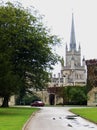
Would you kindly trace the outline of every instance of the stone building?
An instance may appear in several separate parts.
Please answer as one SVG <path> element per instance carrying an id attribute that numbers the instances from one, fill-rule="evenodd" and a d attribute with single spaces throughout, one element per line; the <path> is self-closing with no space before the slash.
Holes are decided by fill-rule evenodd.
<path id="1" fill-rule="evenodd" d="M 67 86 L 73 86 L 78 85 L 82 86 L 86 85 L 86 81 L 87 77 L 86 71 L 85 58 L 82 59 L 82 63 L 81 60 L 81 48 L 80 44 L 77 50 L 77 47 L 75 35 L 74 21 L 74 17 L 72 13 L 71 31 L 70 40 L 69 49 L 66 43 L 65 53 L 66 51 L 65 60 L 63 60 L 62 65 L 62 69 L 61 67 L 60 73 L 56 78 L 55 74 L 54 77 L 51 77 L 51 82 L 49 84 L 48 89 L 48 93 L 44 94 L 46 95 L 46 97 L 48 104 L 56 104 L 64 102 L 62 101 L 64 100 L 60 97 L 59 96 L 57 91 L 58 91 L 62 90 L 60 88 L 64 86 L 64 87 Z M 66 62 L 64 66 L 64 61 Z"/>
<path id="2" fill-rule="evenodd" d="M 77 48 L 75 34 L 74 21 L 74 17 L 72 13 L 72 17 L 71 32 L 70 40 L 69 49 L 66 43 L 66 47 L 65 52 L 66 52 L 65 61 L 65 65 L 66 66 L 62 65 L 62 69 L 61 71 L 62 75 L 65 79 L 66 86 L 67 85 L 85 85 L 86 83 L 86 71 L 85 62 L 85 58 L 82 59 L 82 63 L 81 60 L 81 48 L 80 44 L 77 50 Z"/>
<path id="3" fill-rule="evenodd" d="M 86 60 L 87 70 L 87 89 L 88 95 L 87 93 L 88 97 L 87 104 L 89 106 L 97 106 L 97 59 L 92 59 L 90 60 Z"/>

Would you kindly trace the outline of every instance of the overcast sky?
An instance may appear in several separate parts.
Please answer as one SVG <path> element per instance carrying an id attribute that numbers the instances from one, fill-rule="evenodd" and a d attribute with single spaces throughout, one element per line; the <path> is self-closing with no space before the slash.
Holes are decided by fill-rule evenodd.
<path id="1" fill-rule="evenodd" d="M 87 61 L 87 59 L 92 59 L 96 58 L 97 60 L 97 0 L 16 0 L 23 3 L 23 6 L 28 7 L 33 6 L 38 10 L 40 14 L 45 15 L 44 19 L 46 22 L 49 28 L 51 28 L 53 34 L 55 34 L 62 38 L 63 38 L 63 46 L 61 47 L 56 48 L 56 52 L 62 56 L 66 57 L 65 56 L 65 47 L 66 41 L 68 45 L 70 42 L 70 35 L 71 25 L 71 21 L 72 11 L 74 14 L 75 32 L 76 38 L 76 42 L 77 46 L 78 46 L 80 42 L 81 48 L 81 55 L 83 59 L 83 55 Z M 60 65 L 57 65 L 54 71 L 56 73 L 60 72 Z M 13 0 L 8 0 L 11 1 L 15 1 Z"/>

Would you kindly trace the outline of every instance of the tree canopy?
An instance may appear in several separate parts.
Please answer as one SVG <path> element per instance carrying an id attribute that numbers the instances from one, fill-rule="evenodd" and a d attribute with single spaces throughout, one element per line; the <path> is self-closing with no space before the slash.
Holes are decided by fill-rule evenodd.
<path id="1" fill-rule="evenodd" d="M 36 11 L 34 9 L 28 10 L 30 9 L 25 9 L 19 4 L 13 4 L 9 2 L 5 4 L 0 6 L 0 97 L 4 98 L 3 106 L 8 106 L 8 101 L 11 95 L 16 94 L 20 91 L 22 90 L 23 92 L 24 93 L 31 88 L 42 89 L 48 81 L 49 80 L 48 75 L 50 74 L 46 71 L 49 69 L 52 69 L 52 65 L 54 65 L 58 61 L 59 57 L 58 55 L 52 52 L 52 46 L 56 45 L 60 41 L 58 37 L 54 35 L 52 35 L 48 29 L 43 24 L 40 15 L 36 15 Z"/>

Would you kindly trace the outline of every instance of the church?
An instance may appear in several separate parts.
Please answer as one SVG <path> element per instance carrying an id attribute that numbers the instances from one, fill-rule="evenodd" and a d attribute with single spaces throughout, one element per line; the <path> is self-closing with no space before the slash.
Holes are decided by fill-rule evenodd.
<path id="1" fill-rule="evenodd" d="M 71 30 L 70 38 L 70 42 L 68 46 L 67 43 L 65 49 L 64 47 L 65 53 L 65 58 L 62 59 L 64 59 L 61 65 L 61 69 L 59 74 L 58 72 L 58 76 L 54 75 L 55 76 L 51 76 L 51 81 L 48 85 L 48 87 L 47 91 L 42 91 L 42 97 L 43 101 L 47 104 L 54 105 L 59 104 L 61 102 L 62 104 L 63 100 L 62 102 L 63 99 L 60 97 L 59 96 L 57 92 L 61 90 L 60 88 L 62 88 L 66 86 L 84 86 L 86 85 L 86 81 L 87 77 L 86 70 L 85 60 L 84 56 L 81 62 L 81 46 L 79 45 L 78 49 L 77 47 L 75 33 L 74 18 L 74 14 L 72 13 Z M 64 63 L 65 60 L 65 65 Z"/>
<path id="2" fill-rule="evenodd" d="M 65 54 L 66 52 L 65 59 L 66 62 L 64 67 L 63 65 L 61 71 L 62 77 L 66 78 L 65 79 L 65 84 L 68 85 L 85 85 L 86 83 L 86 68 L 85 64 L 85 60 L 84 56 L 81 63 L 81 48 L 80 44 L 77 50 L 76 39 L 75 35 L 74 20 L 74 16 L 72 12 L 72 16 L 71 31 L 70 40 L 69 49 L 67 44 L 66 43 Z"/>

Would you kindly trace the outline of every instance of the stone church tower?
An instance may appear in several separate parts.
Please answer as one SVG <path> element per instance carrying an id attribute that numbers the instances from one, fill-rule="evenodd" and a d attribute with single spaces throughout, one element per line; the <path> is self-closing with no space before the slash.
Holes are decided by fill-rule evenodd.
<path id="1" fill-rule="evenodd" d="M 70 41 L 69 48 L 68 50 L 68 46 L 66 43 L 66 47 L 65 52 L 66 52 L 65 59 L 65 66 L 62 66 L 61 72 L 63 77 L 64 77 L 64 83 L 67 85 L 85 85 L 86 83 L 86 74 L 85 63 L 85 59 L 83 58 L 81 63 L 81 49 L 80 44 L 77 50 L 76 43 L 75 33 L 74 22 L 74 17 L 72 13 L 72 21 L 71 28 L 71 32 Z"/>
<path id="2" fill-rule="evenodd" d="M 41 99 L 42 99 L 44 103 L 45 101 L 45 104 L 55 105 L 61 103 L 63 103 L 63 98 L 58 95 L 59 90 L 60 91 L 62 91 L 62 88 L 63 90 L 65 86 L 71 86 L 78 85 L 82 86 L 86 85 L 86 79 L 87 75 L 86 74 L 86 70 L 85 59 L 83 58 L 81 63 L 81 48 L 80 44 L 77 50 L 76 43 L 75 33 L 74 22 L 74 17 L 72 13 L 71 33 L 70 40 L 69 48 L 68 50 L 68 45 L 66 45 L 65 52 L 66 52 L 65 59 L 65 66 L 64 64 L 64 60 L 62 57 L 61 66 L 62 66 L 61 70 L 61 74 L 59 73 L 57 78 L 54 74 L 54 78 L 52 75 L 51 77 L 51 81 L 52 82 L 48 83 L 48 87 L 47 90 L 42 90 L 42 92 L 39 92 L 38 95 L 40 94 Z"/>

